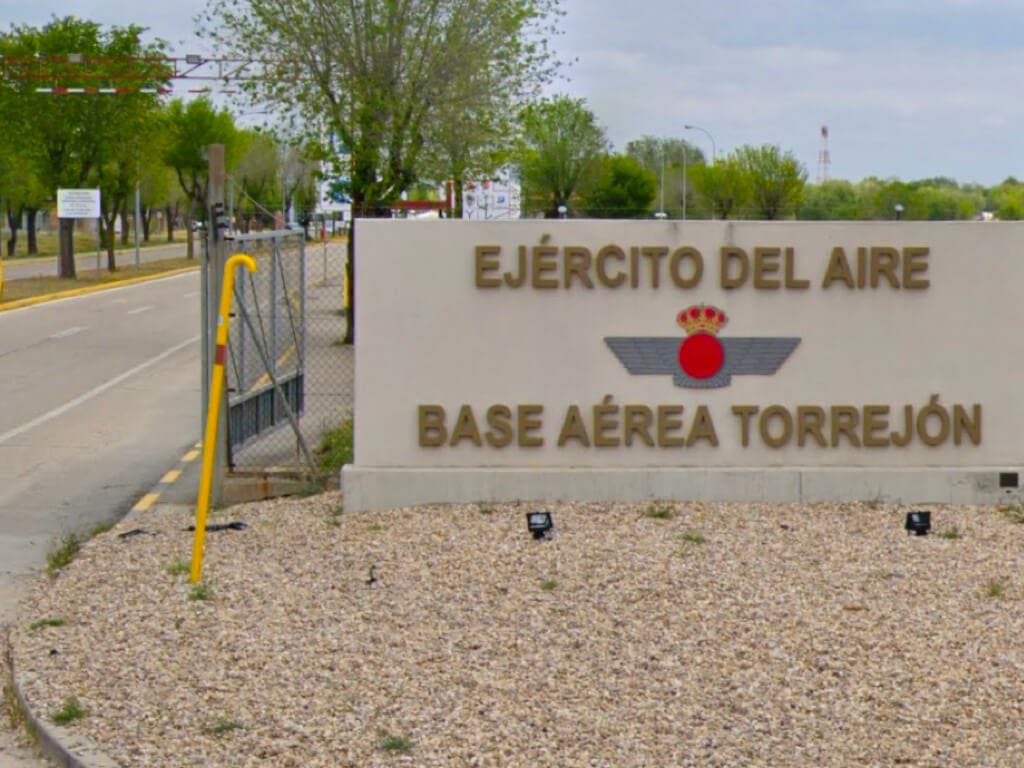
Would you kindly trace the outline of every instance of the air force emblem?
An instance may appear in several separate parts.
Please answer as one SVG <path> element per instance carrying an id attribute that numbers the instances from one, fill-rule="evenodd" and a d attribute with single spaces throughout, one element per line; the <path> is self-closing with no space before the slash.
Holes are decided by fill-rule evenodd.
<path id="1" fill-rule="evenodd" d="M 676 386 L 688 388 L 715 388 L 729 386 L 732 375 L 770 375 L 775 373 L 801 341 L 798 337 L 717 337 L 718 332 L 727 321 L 726 314 L 717 308 L 701 304 L 689 307 L 678 313 L 677 322 L 688 334 L 685 338 L 669 337 L 605 337 L 606 344 L 632 375 L 672 375 Z"/>

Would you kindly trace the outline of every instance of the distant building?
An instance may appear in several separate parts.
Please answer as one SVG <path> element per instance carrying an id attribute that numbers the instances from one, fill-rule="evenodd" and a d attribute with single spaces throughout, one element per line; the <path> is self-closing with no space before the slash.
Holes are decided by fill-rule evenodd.
<path id="1" fill-rule="evenodd" d="M 463 219 L 484 220 L 519 219 L 522 213 L 522 203 L 521 186 L 506 168 L 491 179 L 482 181 L 469 181 L 464 184 L 463 195 Z"/>

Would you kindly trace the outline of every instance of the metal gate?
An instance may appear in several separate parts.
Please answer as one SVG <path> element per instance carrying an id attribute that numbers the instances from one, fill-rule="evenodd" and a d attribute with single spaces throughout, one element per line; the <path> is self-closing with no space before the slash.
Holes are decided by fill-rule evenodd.
<path id="1" fill-rule="evenodd" d="M 240 270 L 236 276 L 226 367 L 228 387 L 228 468 L 233 471 L 307 470 L 316 473 L 315 450 L 323 434 L 352 416 L 354 362 L 351 346 L 342 344 L 348 323 L 342 294 L 346 253 L 344 240 L 306 244 L 302 231 L 279 230 L 237 235 L 227 241 L 227 253 L 248 253 L 257 261 L 257 273 Z"/>

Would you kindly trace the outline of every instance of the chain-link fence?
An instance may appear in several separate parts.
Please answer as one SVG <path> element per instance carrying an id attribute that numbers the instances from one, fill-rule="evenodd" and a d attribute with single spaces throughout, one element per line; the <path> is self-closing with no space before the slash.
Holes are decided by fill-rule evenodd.
<path id="1" fill-rule="evenodd" d="M 272 232 L 241 234 L 228 241 L 228 252 L 249 254 L 257 261 L 256 273 L 238 270 L 226 365 L 229 399 L 228 430 L 228 466 L 233 472 L 286 471 L 316 472 L 316 450 L 326 433 L 352 417 L 354 398 L 354 354 L 352 346 L 344 344 L 348 319 L 344 303 L 346 243 L 342 238 L 306 243 L 301 231 L 277 230 Z"/>

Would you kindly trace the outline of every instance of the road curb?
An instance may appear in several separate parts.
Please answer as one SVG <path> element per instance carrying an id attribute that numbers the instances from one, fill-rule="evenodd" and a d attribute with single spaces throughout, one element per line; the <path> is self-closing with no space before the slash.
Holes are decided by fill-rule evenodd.
<path id="1" fill-rule="evenodd" d="M 46 756 L 54 760 L 63 768 L 120 768 L 119 764 L 97 748 L 89 739 L 68 729 L 45 721 L 30 705 L 23 691 L 21 679 L 32 679 L 31 673 L 18 673 L 13 646 L 10 652 L 10 664 L 13 692 L 28 725 L 36 735 L 39 746 Z"/>
<path id="2" fill-rule="evenodd" d="M 166 278 L 193 271 L 199 269 L 199 264 L 155 274 L 114 281 L 97 285 L 40 295 L 5 303 L 0 303 L 0 312 L 26 307 L 55 300 L 74 297 L 125 286 Z"/>
<path id="3" fill-rule="evenodd" d="M 48 722 L 31 706 L 23 688 L 23 681 L 34 679 L 34 673 L 20 672 L 17 666 L 14 645 L 9 642 L 8 647 L 11 684 L 17 704 L 24 716 L 27 724 L 36 736 L 40 748 L 47 757 L 55 761 L 62 768 L 120 768 L 119 764 L 98 748 L 91 740 L 72 730 Z M 121 521 L 138 518 L 150 510 L 159 498 L 160 494 L 176 481 L 189 463 L 199 456 L 201 443 L 194 443 L 178 462 L 176 468 L 165 473 L 161 480 L 132 507 Z M 0 631 L 10 632 L 11 626 L 0 627 Z"/>

